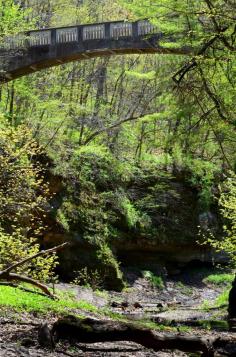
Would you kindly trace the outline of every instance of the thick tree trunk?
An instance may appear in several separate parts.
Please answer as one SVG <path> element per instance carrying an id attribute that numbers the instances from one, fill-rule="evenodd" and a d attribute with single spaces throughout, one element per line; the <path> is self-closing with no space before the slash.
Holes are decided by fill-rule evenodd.
<path id="1" fill-rule="evenodd" d="M 229 293 L 228 306 L 228 321 L 230 330 L 232 330 L 232 331 L 236 330 L 236 274 L 234 280 L 232 283 L 232 287 Z"/>
<path id="2" fill-rule="evenodd" d="M 131 324 L 108 320 L 98 320 L 90 318 L 80 319 L 73 316 L 69 316 L 59 320 L 53 325 L 52 334 L 58 339 L 63 339 L 76 340 L 80 342 L 89 343 L 112 341 L 133 341 L 147 348 L 157 351 L 168 349 L 169 350 L 180 350 L 186 352 L 202 352 L 202 356 L 214 356 L 214 350 L 220 350 L 226 347 L 230 352 L 229 356 L 236 356 L 236 341 L 229 338 L 202 338 L 198 336 L 193 336 L 178 334 L 160 333 Z"/>
<path id="3" fill-rule="evenodd" d="M 232 319 L 236 319 L 236 274 L 234 280 L 232 283 L 232 287 L 229 294 L 228 309 L 229 318 Z"/>

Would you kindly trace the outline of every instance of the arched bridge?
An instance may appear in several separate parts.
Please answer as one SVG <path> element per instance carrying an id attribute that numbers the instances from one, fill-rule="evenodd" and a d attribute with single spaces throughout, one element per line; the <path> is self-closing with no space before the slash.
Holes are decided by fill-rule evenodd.
<path id="1" fill-rule="evenodd" d="M 87 59 L 99 56 L 107 56 L 120 54 L 155 53 L 165 53 L 188 54 L 192 51 L 188 48 L 165 48 L 161 46 L 160 40 L 174 42 L 172 38 L 167 38 L 154 26 L 146 20 L 142 20 L 131 23 L 124 21 L 110 22 L 86 25 L 46 29 L 35 31 L 31 31 L 25 34 L 21 34 L 13 38 L 6 38 L 4 44 L 0 45 L 0 56 L 5 59 L 3 65 L 1 65 L 0 80 L 6 82 L 36 71 L 46 68 L 77 60 Z"/>

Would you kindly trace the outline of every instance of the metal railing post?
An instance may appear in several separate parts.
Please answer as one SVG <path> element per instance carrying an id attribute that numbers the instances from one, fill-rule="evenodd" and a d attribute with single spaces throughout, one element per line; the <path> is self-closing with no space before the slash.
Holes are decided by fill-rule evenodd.
<path id="1" fill-rule="evenodd" d="M 85 26 L 79 26 L 77 27 L 78 35 L 78 43 L 81 43 L 83 40 L 83 27 Z"/>
<path id="2" fill-rule="evenodd" d="M 52 29 L 51 32 L 51 45 L 55 46 L 56 44 L 56 29 Z"/>
<path id="3" fill-rule="evenodd" d="M 30 35 L 30 32 L 26 32 L 25 35 L 26 36 L 25 41 L 25 47 L 28 48 L 30 47 L 30 43 L 29 39 Z"/>
<path id="4" fill-rule="evenodd" d="M 110 39 L 111 35 L 110 37 L 110 27 L 111 23 L 105 23 L 105 37 L 106 39 Z"/>
<path id="5" fill-rule="evenodd" d="M 136 37 L 134 38 L 138 37 L 138 21 L 132 23 L 132 27 L 133 37 Z"/>

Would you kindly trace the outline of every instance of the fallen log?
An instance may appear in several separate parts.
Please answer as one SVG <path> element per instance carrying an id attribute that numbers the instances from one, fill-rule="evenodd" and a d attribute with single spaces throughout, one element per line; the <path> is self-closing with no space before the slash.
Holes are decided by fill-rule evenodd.
<path id="1" fill-rule="evenodd" d="M 133 324 L 116 321 L 106 320 L 99 320 L 91 318 L 81 319 L 73 316 L 69 316 L 58 320 L 53 326 L 52 331 L 55 340 L 65 339 L 79 342 L 88 343 L 115 341 L 131 341 L 139 344 L 147 348 L 155 351 L 168 350 L 179 350 L 185 352 L 202 352 L 202 356 L 207 357 L 214 357 L 214 352 L 218 349 L 227 348 L 230 352 L 229 356 L 236 356 L 236 339 L 223 337 L 223 338 L 216 337 L 212 338 L 202 338 L 198 336 L 193 336 L 176 333 L 172 334 L 168 333 L 161 333 Z"/>

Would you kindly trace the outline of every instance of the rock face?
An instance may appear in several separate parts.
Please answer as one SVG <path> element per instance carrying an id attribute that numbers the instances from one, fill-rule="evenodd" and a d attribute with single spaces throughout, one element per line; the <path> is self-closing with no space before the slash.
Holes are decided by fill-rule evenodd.
<path id="1" fill-rule="evenodd" d="M 107 208 L 113 215 L 112 228 L 116 233 L 114 237 L 106 242 L 120 263 L 124 266 L 136 266 L 141 269 L 146 269 L 158 272 L 160 266 L 165 266 L 170 273 L 176 271 L 191 261 L 206 262 L 211 263 L 213 259 L 219 262 L 225 261 L 225 256 L 216 254 L 208 247 L 199 244 L 199 227 L 204 231 L 210 230 L 219 231 L 220 226 L 215 208 L 205 211 L 201 209 L 197 189 L 192 187 L 182 178 L 164 176 L 159 179 L 155 177 L 148 181 L 134 180 L 126 190 L 128 196 L 134 207 L 145 215 L 145 224 L 140 219 L 134 227 L 129 227 L 122 212 L 111 206 Z M 103 260 L 99 260 L 98 245 L 84 238 L 79 223 L 77 232 L 75 223 L 73 230 L 65 232 L 58 224 L 50 224 L 51 230 L 44 236 L 44 243 L 51 246 L 60 243 L 65 240 L 72 240 L 76 242 L 75 246 L 64 251 L 60 257 L 60 267 L 58 271 L 61 277 L 67 281 L 75 278 L 78 271 L 85 267 L 103 278 L 105 282 L 105 287 L 109 289 L 121 289 L 123 285 L 122 278 L 116 265 L 108 263 L 104 264 Z"/>
<path id="2" fill-rule="evenodd" d="M 214 259 L 219 262 L 225 260 L 225 256 L 214 253 L 210 247 L 199 244 L 199 227 L 206 232 L 208 229 L 217 231 L 219 225 L 216 213 L 208 211 L 202 212 L 199 206 L 197 191 L 184 183 L 173 179 L 165 182 L 166 187 L 165 191 L 158 183 L 151 191 L 152 209 L 148 212 L 151 219 L 151 228 L 149 234 L 145 236 L 138 231 L 130 233 L 123 232 L 118 239 L 114 240 L 112 244 L 113 248 L 121 261 L 129 265 L 139 265 L 140 267 L 153 268 L 159 263 L 166 265 L 176 264 L 183 265 L 192 261 L 210 262 Z M 132 189 L 132 195 L 137 197 L 141 189 L 137 187 Z M 143 199 L 148 196 L 148 191 L 143 190 L 141 193 Z"/>
<path id="3" fill-rule="evenodd" d="M 101 264 L 97 255 L 98 247 L 83 239 L 74 233 L 68 234 L 60 234 L 51 232 L 44 237 L 45 246 L 51 246 L 59 244 L 65 241 L 71 240 L 74 242 L 73 246 L 66 249 L 61 253 L 59 253 L 59 259 L 60 263 L 57 269 L 57 272 L 62 280 L 69 282 L 79 278 L 80 282 L 86 284 L 90 284 L 94 286 L 100 286 L 102 283 L 106 289 L 122 290 L 124 284 L 121 273 L 111 264 Z M 86 267 L 86 272 L 81 273 L 85 267 Z"/>

